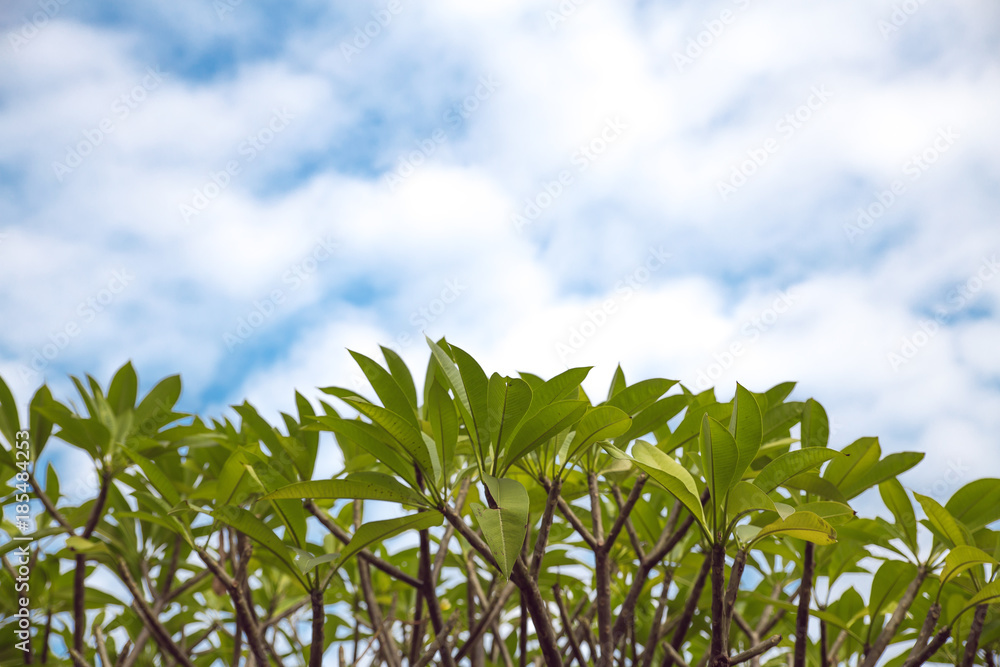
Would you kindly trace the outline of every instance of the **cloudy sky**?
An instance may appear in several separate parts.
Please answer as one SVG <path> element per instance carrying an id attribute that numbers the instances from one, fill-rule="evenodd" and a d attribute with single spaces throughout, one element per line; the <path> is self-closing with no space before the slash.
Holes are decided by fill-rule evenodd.
<path id="1" fill-rule="evenodd" d="M 217 417 L 246 397 L 273 418 L 293 405 L 294 388 L 315 396 L 315 386 L 363 386 L 347 348 L 377 356 L 379 343 L 399 350 L 420 376 L 428 354 L 422 335 L 443 336 L 474 354 L 489 371 L 554 374 L 570 366 L 595 365 L 585 387 L 599 397 L 619 361 L 630 380 L 666 376 L 729 399 L 737 380 L 755 390 L 797 379 L 795 397 L 819 399 L 831 416 L 834 446 L 878 434 L 884 451 L 925 450 L 928 459 L 903 479 L 908 487 L 943 500 L 966 481 L 1000 474 L 1000 228 L 1000 6 L 986 0 L 951 3 L 844 0 L 838 3 L 537 1 L 276 2 L 120 3 L 69 0 L 11 0 L 0 13 L 0 372 L 23 403 L 43 381 L 68 399 L 68 374 L 92 373 L 104 383 L 129 358 L 145 386 L 178 371 L 185 381 L 182 408 Z"/>

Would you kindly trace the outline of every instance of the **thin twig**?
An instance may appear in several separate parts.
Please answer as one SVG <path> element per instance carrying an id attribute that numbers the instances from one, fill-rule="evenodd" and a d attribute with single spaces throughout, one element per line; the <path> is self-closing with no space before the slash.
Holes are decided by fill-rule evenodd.
<path id="1" fill-rule="evenodd" d="M 782 635 L 774 635 L 763 642 L 745 651 L 735 655 L 729 658 L 729 665 L 734 665 L 742 663 L 762 654 L 782 641 Z"/>

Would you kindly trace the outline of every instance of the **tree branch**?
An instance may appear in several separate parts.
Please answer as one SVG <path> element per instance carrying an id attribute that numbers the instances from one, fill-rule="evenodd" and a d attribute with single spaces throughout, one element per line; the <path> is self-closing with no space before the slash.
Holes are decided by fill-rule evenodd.
<path id="1" fill-rule="evenodd" d="M 799 599 L 796 623 L 796 640 L 794 650 L 794 667 L 806 667 L 806 652 L 808 644 L 808 628 L 813 574 L 815 562 L 814 553 L 815 545 L 811 542 L 806 542 L 803 557 L 803 573 L 799 591 Z"/>
<path id="2" fill-rule="evenodd" d="M 733 665 L 740 664 L 760 655 L 777 645 L 782 639 L 782 635 L 775 635 L 754 647 L 731 657 L 728 664 Z"/>

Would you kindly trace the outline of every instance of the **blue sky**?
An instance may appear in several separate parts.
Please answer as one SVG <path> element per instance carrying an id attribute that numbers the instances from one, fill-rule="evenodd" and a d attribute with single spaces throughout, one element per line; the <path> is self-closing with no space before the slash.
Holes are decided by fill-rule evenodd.
<path id="1" fill-rule="evenodd" d="M 295 388 L 312 397 L 320 385 L 363 386 L 347 348 L 376 356 L 378 343 L 397 348 L 420 376 L 428 354 L 422 335 L 446 336 L 494 370 L 552 375 L 569 366 L 594 365 L 587 388 L 599 396 L 619 361 L 631 381 L 659 375 L 699 387 L 710 380 L 727 399 L 738 381 L 758 391 L 788 379 L 800 381 L 795 396 L 822 401 L 834 424 L 834 446 L 878 434 L 886 451 L 925 450 L 928 460 L 904 478 L 907 487 L 943 499 L 976 477 L 1000 476 L 1000 324 L 1000 227 L 1000 7 L 983 0 L 953 6 L 910 0 L 791 6 L 752 2 L 628 3 L 595 0 L 353 3 L 345 8 L 317 2 L 93 3 L 15 1 L 0 13 L 0 318 L 0 372 L 23 402 L 44 381 L 69 398 L 68 374 L 91 373 L 103 381 L 131 358 L 145 386 L 178 371 L 185 380 L 184 409 L 218 417 L 246 397 L 271 417 L 292 406 Z"/>

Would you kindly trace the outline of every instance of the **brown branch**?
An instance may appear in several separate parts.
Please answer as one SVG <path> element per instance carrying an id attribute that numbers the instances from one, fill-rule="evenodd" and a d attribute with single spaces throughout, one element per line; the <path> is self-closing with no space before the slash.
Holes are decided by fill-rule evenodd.
<path id="1" fill-rule="evenodd" d="M 711 639 L 709 663 L 712 667 L 728 667 L 728 630 L 725 617 L 726 602 L 725 575 L 726 555 L 724 542 L 719 541 L 711 544 L 711 572 L 712 590 L 711 613 Z"/>
<path id="2" fill-rule="evenodd" d="M 706 553 L 702 566 L 689 594 L 682 616 L 680 617 L 670 645 L 678 652 L 682 646 L 697 608 L 699 599 L 711 569 L 712 561 L 712 553 Z M 671 667 L 675 661 L 669 653 L 662 663 L 662 667 Z"/>
<path id="3" fill-rule="evenodd" d="M 597 661 L 598 667 L 611 667 L 614 648 L 612 633 L 612 617 L 610 593 L 610 564 L 608 558 L 608 550 L 604 542 L 604 533 L 601 504 L 596 473 L 590 472 L 588 476 L 588 486 L 591 508 L 593 531 L 597 544 L 594 555 L 595 562 L 596 599 L 598 619 L 598 636 L 600 647 L 600 655 Z"/>
<path id="4" fill-rule="evenodd" d="M 637 557 L 641 562 L 645 557 L 645 553 L 643 549 L 630 517 L 624 517 L 623 524 L 633 549 Z M 622 512 L 625 506 L 625 502 L 618 487 L 613 485 L 611 488 L 612 494 L 616 502 L 619 512 Z"/>
<path id="5" fill-rule="evenodd" d="M 598 547 L 597 541 L 591 532 L 587 529 L 566 500 L 560 496 L 557 498 L 557 506 L 566 519 L 592 550 L 596 550 Z"/>
<path id="6" fill-rule="evenodd" d="M 376 556 L 368 549 L 363 549 L 356 555 L 374 567 L 396 579 L 416 588 L 420 588 L 423 583 L 387 562 Z M 315 516 L 330 533 L 343 544 L 350 543 L 351 536 L 335 523 L 315 504 L 313 500 L 309 499 L 304 502 L 305 509 Z"/>
<path id="7" fill-rule="evenodd" d="M 663 618 L 663 614 L 669 600 L 669 590 L 673 577 L 674 571 L 672 568 L 665 571 L 660 594 L 651 624 L 649 634 L 643 650 L 640 667 L 649 667 L 652 663 L 659 637 L 659 632 Z"/>
<path id="8" fill-rule="evenodd" d="M 421 568 L 420 577 L 424 584 L 423 590 L 424 596 L 435 633 L 438 638 L 449 633 L 445 628 L 430 568 L 429 535 L 428 530 L 420 530 L 420 558 Z M 448 645 L 447 636 L 439 645 L 439 652 L 445 667 L 456 667 Z"/>
<path id="9" fill-rule="evenodd" d="M 102 667 L 108 667 L 112 664 L 109 656 L 103 634 L 99 626 L 94 626 L 94 636 L 98 654 L 101 661 Z"/>
<path id="10" fill-rule="evenodd" d="M 815 545 L 811 542 L 806 542 L 803 557 L 803 573 L 799 590 L 799 600 L 796 621 L 796 640 L 794 650 L 794 667 L 806 667 L 806 652 L 808 644 L 808 628 L 813 574 L 815 562 L 814 553 Z"/>
<path id="11" fill-rule="evenodd" d="M 605 541 L 605 548 L 608 549 L 612 546 L 628 520 L 632 510 L 640 498 L 645 484 L 647 480 L 647 476 L 644 473 L 639 475 L 629 495 L 624 504 L 619 509 L 619 513 L 614 523 L 608 532 Z M 617 488 L 612 487 L 613 493 L 617 492 L 615 496 L 620 497 L 620 492 Z"/>
<path id="12" fill-rule="evenodd" d="M 951 626 L 944 626 L 917 655 L 911 654 L 903 665 L 903 667 L 918 667 L 923 664 L 934 655 L 947 640 L 951 632 Z"/>
<path id="13" fill-rule="evenodd" d="M 563 626 L 563 632 L 566 636 L 571 650 L 573 659 L 582 667 L 586 667 L 587 663 L 581 651 L 579 643 L 576 639 L 571 620 L 565 606 L 561 593 L 560 585 L 557 582 L 552 588 L 556 604 L 559 611 L 561 622 Z M 573 664 L 571 660 L 566 666 L 569 667 Z"/>
<path id="14" fill-rule="evenodd" d="M 907 663 L 918 655 L 926 646 L 930 639 L 941 613 L 941 607 L 939 603 L 935 602 L 930 608 L 913 647 L 908 657 Z"/>
<path id="15" fill-rule="evenodd" d="M 75 561 L 73 606 L 74 628 L 74 647 L 76 651 L 82 654 L 84 645 L 84 635 L 86 622 L 85 613 L 85 602 L 86 590 L 85 586 L 86 574 L 86 556 L 82 554 L 76 554 Z M 103 470 L 101 480 L 101 486 L 97 498 L 81 535 L 85 539 L 89 540 L 101 518 L 107 498 L 111 477 L 110 471 Z"/>
<path id="16" fill-rule="evenodd" d="M 513 582 L 508 582 L 501 590 L 496 592 L 489 605 L 484 605 L 484 612 L 474 628 L 470 630 L 470 634 L 463 646 L 455 656 L 455 661 L 460 661 L 467 656 L 471 649 L 484 633 L 487 628 L 493 625 L 510 597 L 517 588 Z"/>
<path id="17" fill-rule="evenodd" d="M 631 586 L 625 600 L 622 605 L 620 613 L 614 624 L 613 635 L 617 638 L 625 637 L 634 620 L 634 610 L 650 573 L 687 533 L 694 522 L 694 516 L 689 513 L 683 523 L 677 526 L 677 522 L 682 506 L 680 502 L 676 500 L 671 511 L 671 516 L 660 537 L 651 552 L 640 562 Z"/>
<path id="18" fill-rule="evenodd" d="M 537 579 L 541 566 L 559 496 L 562 486 L 562 479 L 558 478 L 548 487 L 548 496 L 541 520 L 532 555 L 530 573 L 532 577 Z"/>
<path id="19" fill-rule="evenodd" d="M 963 659 L 959 667 L 973 667 L 978 649 L 980 638 L 983 628 L 989 606 L 987 603 L 977 606 L 966 643 Z"/>
<path id="20" fill-rule="evenodd" d="M 310 646 L 310 652 L 309 667 L 321 667 L 322 663 L 325 645 L 324 629 L 325 617 L 325 608 L 323 591 L 318 588 L 314 588 L 310 593 L 310 598 L 312 618 L 312 634 Z"/>
<path id="21" fill-rule="evenodd" d="M 436 653 L 445 656 L 451 656 L 450 635 L 452 629 L 460 616 L 457 610 L 442 627 L 441 630 L 420 659 L 415 663 L 414 667 L 425 667 L 433 658 Z"/>
<path id="22" fill-rule="evenodd" d="M 237 620 L 243 628 L 250 644 L 255 659 L 259 665 L 267 665 L 267 654 L 270 648 L 266 646 L 249 604 L 244 594 L 242 583 L 230 576 L 223 567 L 202 548 L 195 546 L 197 552 L 204 563 L 226 588 L 235 607 Z"/>
<path id="23" fill-rule="evenodd" d="M 775 635 L 754 647 L 729 658 L 728 664 L 733 665 L 740 664 L 758 656 L 777 645 L 782 639 L 782 635 Z"/>
<path id="24" fill-rule="evenodd" d="M 185 654 L 173 641 L 170 634 L 160 622 L 156 615 L 143 598 L 142 592 L 132 577 L 127 565 L 120 556 L 117 560 L 118 570 L 123 582 L 132 595 L 135 608 L 139 611 L 145 626 L 149 629 L 154 638 L 163 650 L 184 667 L 194 667 Z"/>
<path id="25" fill-rule="evenodd" d="M 922 564 L 918 568 L 917 575 L 910 583 L 899 602 L 894 612 L 876 639 L 862 663 L 861 667 L 874 667 L 884 651 L 895 636 L 908 610 L 914 601 L 923 582 L 928 573 L 928 568 Z"/>
<path id="26" fill-rule="evenodd" d="M 74 536 L 75 532 L 73 528 L 55 506 L 40 485 L 32 472 L 28 471 L 29 480 L 35 491 L 35 495 L 42 503 L 49 515 L 67 532 Z"/>

